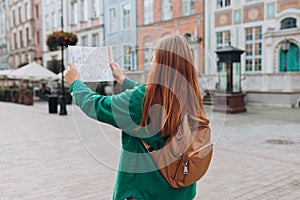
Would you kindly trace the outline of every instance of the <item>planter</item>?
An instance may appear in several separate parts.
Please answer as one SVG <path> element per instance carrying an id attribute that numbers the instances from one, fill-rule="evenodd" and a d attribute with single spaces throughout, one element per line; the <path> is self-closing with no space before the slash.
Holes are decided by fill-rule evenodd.
<path id="1" fill-rule="evenodd" d="M 12 90 L 10 91 L 11 97 L 11 102 L 16 103 L 18 103 L 19 92 L 16 90 Z"/>
<path id="2" fill-rule="evenodd" d="M 9 102 L 11 102 L 11 94 L 10 90 L 6 89 L 4 93 L 5 93 L 4 97 L 4 101 Z"/>
<path id="3" fill-rule="evenodd" d="M 25 92 L 24 95 L 24 104 L 27 105 L 33 105 L 33 92 Z"/>
<path id="4" fill-rule="evenodd" d="M 23 104 L 24 102 L 24 91 L 22 88 L 18 93 L 18 103 Z"/>

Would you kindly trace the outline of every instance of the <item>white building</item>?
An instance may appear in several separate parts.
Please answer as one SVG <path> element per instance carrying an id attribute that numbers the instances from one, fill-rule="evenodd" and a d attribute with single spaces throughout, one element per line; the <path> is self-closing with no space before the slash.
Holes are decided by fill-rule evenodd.
<path id="1" fill-rule="evenodd" d="M 214 89 L 218 81 L 217 72 L 217 60 L 215 51 L 231 42 L 232 45 L 246 51 L 242 56 L 241 68 L 242 74 L 242 90 L 247 93 L 247 102 L 254 103 L 261 103 L 281 105 L 288 105 L 295 104 L 300 98 L 300 54 L 299 50 L 300 44 L 300 1 L 296 0 L 243 0 L 239 1 L 229 0 L 205 0 L 205 45 L 205 49 L 206 53 L 205 58 L 205 75 L 208 85 L 208 89 Z M 283 39 L 287 39 L 290 43 L 290 48 L 286 55 L 281 48 Z"/>
<path id="2" fill-rule="evenodd" d="M 8 31 L 9 29 L 9 20 L 7 11 L 8 5 L 8 1 L 4 0 L 0 0 L 0 69 L 5 69 L 9 68 L 9 53 L 10 47 Z"/>
<path id="3" fill-rule="evenodd" d="M 61 5 L 61 1 L 45 0 L 43 3 L 43 36 L 44 40 L 43 53 L 44 53 L 43 58 L 44 66 L 52 67 L 59 66 L 57 70 L 59 70 L 61 65 L 61 50 L 53 51 L 49 51 L 46 43 L 47 35 L 55 31 L 61 31 L 61 7 L 63 7 L 63 19 L 64 31 L 72 32 L 76 34 L 78 38 L 77 45 L 88 46 L 100 46 L 103 42 L 103 6 L 102 0 L 71 0 L 63 1 L 63 5 Z M 66 67 L 67 61 L 67 51 L 64 51 L 64 64 Z"/>
<path id="4" fill-rule="evenodd" d="M 77 34 L 78 38 L 78 42 L 77 45 L 86 46 L 94 46 L 92 47 L 103 45 L 104 31 L 104 27 L 103 0 L 78 0 L 76 1 L 72 0 L 68 0 L 69 7 L 67 15 L 70 20 L 68 24 L 68 29 L 73 32 Z"/>
<path id="5" fill-rule="evenodd" d="M 62 7 L 63 9 L 63 19 L 64 31 L 68 31 L 67 26 L 65 25 L 69 24 L 69 19 L 70 18 L 66 17 L 68 12 L 68 6 L 67 1 L 43 0 L 45 1 L 42 1 L 42 22 L 43 54 L 43 66 L 47 67 L 48 68 L 55 68 L 59 71 L 60 70 L 61 62 L 57 62 L 61 60 L 61 52 L 60 50 L 54 51 L 49 51 L 48 47 L 46 43 L 47 37 L 47 35 L 53 32 L 54 31 L 61 31 L 61 21 Z M 63 5 L 60 3 L 63 2 Z M 65 54 L 64 57 L 66 58 Z"/>

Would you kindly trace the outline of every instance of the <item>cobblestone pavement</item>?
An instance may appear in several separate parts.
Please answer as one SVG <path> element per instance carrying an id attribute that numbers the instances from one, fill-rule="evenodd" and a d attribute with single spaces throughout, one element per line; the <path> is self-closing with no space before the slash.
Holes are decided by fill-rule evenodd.
<path id="1" fill-rule="evenodd" d="M 38 199 L 49 200 L 56 199 L 101 200 L 111 199 L 118 161 L 120 148 L 120 131 L 109 126 L 94 121 L 86 117 L 74 106 L 67 106 L 68 115 L 48 114 L 48 105 L 44 102 L 36 102 L 34 106 L 27 106 L 0 102 L 0 200 L 12 199 L 33 200 Z M 249 199 L 292 200 L 300 199 L 300 108 L 276 108 L 261 106 L 248 106 L 247 113 L 229 115 L 211 112 L 212 107 L 206 107 L 207 113 L 210 119 L 213 132 L 213 140 L 215 144 L 214 156 L 208 172 L 204 178 L 198 183 L 198 193 L 196 199 L 213 200 Z"/>

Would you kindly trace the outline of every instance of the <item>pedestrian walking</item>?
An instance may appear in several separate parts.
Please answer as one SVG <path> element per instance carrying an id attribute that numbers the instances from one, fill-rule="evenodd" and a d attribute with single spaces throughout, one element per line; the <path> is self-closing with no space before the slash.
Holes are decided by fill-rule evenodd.
<path id="1" fill-rule="evenodd" d="M 185 187 L 175 188 L 171 187 L 158 170 L 150 155 L 151 151 L 160 149 L 164 147 L 166 141 L 175 137 L 177 133 L 184 116 L 189 116 L 188 120 L 190 125 L 194 125 L 200 123 L 208 126 L 209 121 L 206 117 L 201 98 L 200 87 L 197 80 L 197 73 L 193 63 L 193 56 L 190 48 L 185 38 L 178 34 L 172 34 L 159 39 L 154 46 L 152 65 L 145 85 L 137 83 L 125 77 L 117 63 L 111 63 L 111 68 L 115 79 L 121 86 L 121 93 L 110 96 L 104 96 L 92 91 L 84 83 L 80 81 L 80 75 L 73 63 L 69 63 L 69 68 L 66 73 L 65 77 L 70 86 L 74 102 L 85 114 L 94 119 L 109 124 L 122 130 L 121 141 L 122 139 L 122 147 L 118 172 L 113 197 L 114 200 L 136 199 L 141 200 L 192 200 L 196 195 L 196 182 Z"/>

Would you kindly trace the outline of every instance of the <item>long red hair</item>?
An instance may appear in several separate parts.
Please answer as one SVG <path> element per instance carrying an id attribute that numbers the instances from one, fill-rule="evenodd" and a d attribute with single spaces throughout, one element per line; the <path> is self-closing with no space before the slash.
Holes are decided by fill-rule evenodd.
<path id="1" fill-rule="evenodd" d="M 193 118 L 191 119 L 199 119 L 200 123 L 208 124 L 209 122 L 205 114 L 202 101 L 199 83 L 198 84 L 196 70 L 194 66 L 193 55 L 188 43 L 184 37 L 178 34 L 174 34 L 163 37 L 157 41 L 154 47 L 154 57 L 151 69 L 148 76 L 146 84 L 146 91 L 144 101 L 143 113 L 140 125 L 143 127 L 147 125 L 151 122 L 151 132 L 156 132 L 159 130 L 162 136 L 169 135 L 172 137 L 176 134 L 182 118 L 187 114 Z"/>

